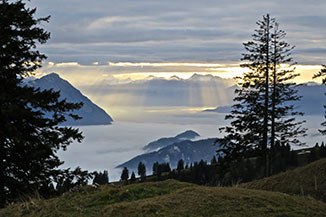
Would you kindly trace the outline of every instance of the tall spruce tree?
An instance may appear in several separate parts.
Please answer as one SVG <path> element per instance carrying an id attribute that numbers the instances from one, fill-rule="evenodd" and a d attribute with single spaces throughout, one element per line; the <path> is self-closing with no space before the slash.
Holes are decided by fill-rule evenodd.
<path id="1" fill-rule="evenodd" d="M 264 174 L 268 176 L 271 158 L 268 150 L 272 148 L 276 141 L 280 141 L 297 145 L 303 144 L 296 138 L 305 134 L 306 129 L 302 128 L 302 121 L 296 122 L 294 115 L 304 115 L 294 110 L 293 101 L 300 100 L 300 96 L 297 96 L 296 84 L 291 80 L 300 74 L 294 73 L 294 63 L 291 56 L 291 50 L 294 48 L 284 41 L 285 33 L 283 30 L 279 30 L 277 21 L 267 14 L 262 20 L 257 22 L 258 28 L 252 36 L 252 40 L 243 44 L 246 51 L 241 60 L 245 62 L 241 66 L 249 69 L 249 72 L 244 73 L 242 77 L 238 77 L 238 84 L 239 88 L 235 91 L 236 96 L 230 114 L 225 117 L 226 120 L 231 120 L 231 126 L 220 128 L 222 132 L 227 133 L 225 137 L 216 141 L 223 147 L 218 151 L 223 153 L 224 159 L 229 162 L 241 161 L 248 150 L 255 149 L 259 151 L 264 163 Z"/>
<path id="2" fill-rule="evenodd" d="M 317 73 L 313 76 L 313 79 L 322 77 L 322 82 L 325 86 L 326 84 L 326 65 L 322 65 L 322 69 Z M 322 129 L 318 129 L 320 130 L 318 131 L 324 135 L 326 135 L 326 128 Z M 325 121 L 321 123 L 322 127 L 326 127 L 326 121 Z M 324 116 L 326 119 L 326 110 L 325 110 L 325 114 Z M 326 105 L 324 105 L 324 108 L 326 109 Z"/>
<path id="3" fill-rule="evenodd" d="M 223 139 L 218 140 L 222 147 L 221 151 L 223 152 L 226 162 L 231 162 L 235 160 L 240 161 L 242 160 L 244 154 L 250 149 L 259 149 L 266 164 L 267 155 L 268 127 L 268 107 L 270 64 L 270 31 L 272 24 L 269 15 L 263 17 L 263 20 L 257 22 L 258 28 L 253 35 L 253 40 L 243 44 L 246 51 L 243 55 L 242 61 L 246 62 L 240 65 L 249 69 L 249 72 L 243 74 L 243 77 L 238 77 L 238 84 L 239 88 L 235 90 L 236 97 L 234 99 L 235 104 L 232 107 L 231 113 L 224 118 L 227 120 L 231 120 L 231 126 L 221 128 L 219 129 L 227 134 Z"/>
<path id="4" fill-rule="evenodd" d="M 62 177 L 63 172 L 57 168 L 63 163 L 56 154 L 59 149 L 64 149 L 74 140 L 81 141 L 82 135 L 76 128 L 57 126 L 66 120 L 66 114 L 77 119 L 71 112 L 76 109 L 80 108 L 82 104 L 69 103 L 59 99 L 61 93 L 50 90 L 41 91 L 24 85 L 22 81 L 25 77 L 32 75 L 46 57 L 35 48 L 38 43 L 45 43 L 51 35 L 38 25 L 43 22 L 48 22 L 49 17 L 34 19 L 36 9 L 28 9 L 22 0 L 14 1 L 0 0 L 0 7 L 0 207 L 4 206 L 6 202 L 11 201 L 18 197 L 43 189 L 52 184 L 58 177 Z M 45 117 L 45 113 L 52 114 Z"/>

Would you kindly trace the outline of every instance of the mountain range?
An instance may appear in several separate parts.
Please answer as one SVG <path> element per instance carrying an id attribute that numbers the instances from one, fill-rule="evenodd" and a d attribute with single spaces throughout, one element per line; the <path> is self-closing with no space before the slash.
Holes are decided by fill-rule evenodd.
<path id="1" fill-rule="evenodd" d="M 146 165 L 146 169 L 149 173 L 152 171 L 152 167 L 155 162 L 164 163 L 169 163 L 172 168 L 176 168 L 179 160 L 182 159 L 185 164 L 190 164 L 202 160 L 210 162 L 212 158 L 216 155 L 216 150 L 220 147 L 215 144 L 216 138 L 208 138 L 210 139 L 196 140 L 198 141 L 185 140 L 180 142 L 172 143 L 156 151 L 151 152 L 139 155 L 126 162 L 121 164 L 116 167 L 119 168 L 127 167 L 131 171 L 137 171 L 138 164 L 141 162 Z"/>
<path id="2" fill-rule="evenodd" d="M 105 78 L 97 85 L 90 85 L 81 87 L 90 95 L 95 95 L 110 105 L 128 106 L 137 107 L 135 106 L 158 107 L 180 106 L 187 107 L 211 107 L 221 105 L 228 105 L 232 103 L 233 95 L 233 87 L 235 81 L 231 79 L 224 79 L 218 76 L 194 74 L 191 78 L 184 79 L 174 76 L 169 79 L 151 76 L 149 76 L 145 79 L 136 80 L 117 83 L 112 83 L 112 78 Z M 117 82 L 117 78 L 113 80 Z"/>
<path id="3" fill-rule="evenodd" d="M 190 130 L 188 130 L 184 132 L 179 134 L 174 137 L 161 138 L 155 141 L 151 142 L 143 148 L 144 150 L 149 152 L 150 151 L 157 150 L 167 146 L 174 143 L 180 142 L 186 140 L 191 140 L 195 138 L 200 136 L 199 134 L 194 131 Z"/>
<path id="4" fill-rule="evenodd" d="M 25 84 L 32 86 L 36 88 L 40 88 L 41 90 L 48 89 L 52 89 L 55 91 L 60 91 L 60 99 L 64 99 L 66 98 L 68 102 L 72 102 L 75 103 L 79 102 L 83 102 L 83 107 L 80 109 L 75 111 L 74 113 L 83 118 L 79 120 L 74 120 L 70 117 L 66 117 L 67 121 L 62 124 L 67 125 L 104 125 L 110 124 L 114 121 L 104 110 L 95 104 L 88 98 L 82 94 L 79 90 L 74 87 L 67 81 L 63 79 L 56 73 L 52 73 L 37 79 L 30 79 L 25 81 Z"/>

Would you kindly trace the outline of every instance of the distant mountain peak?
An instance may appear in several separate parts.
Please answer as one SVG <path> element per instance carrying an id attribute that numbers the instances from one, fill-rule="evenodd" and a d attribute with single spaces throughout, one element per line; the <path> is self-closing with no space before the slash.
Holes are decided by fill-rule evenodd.
<path id="1" fill-rule="evenodd" d="M 192 130 L 188 130 L 184 132 L 179 134 L 176 136 L 175 137 L 175 138 L 184 139 L 194 139 L 195 137 L 199 137 L 200 135 L 196 132 Z"/>
<path id="2" fill-rule="evenodd" d="M 171 79 L 180 80 L 181 78 L 176 75 L 174 75 L 169 78 Z"/>
<path id="3" fill-rule="evenodd" d="M 52 72 L 53 73 L 50 73 L 38 79 L 34 79 L 37 80 L 41 80 L 49 82 L 58 82 L 67 81 L 63 79 L 56 73 Z"/>
<path id="4" fill-rule="evenodd" d="M 220 81 L 224 80 L 228 80 L 229 79 L 224 79 L 218 76 L 217 76 L 210 74 L 199 74 L 195 73 L 187 80 L 194 81 L 202 81 L 200 82 L 205 81 L 203 82 L 207 81 L 211 81 L 215 80 L 216 82 L 216 80 Z"/>
<path id="5" fill-rule="evenodd" d="M 53 72 L 51 73 L 50 73 L 42 77 L 43 78 L 50 78 L 48 77 L 60 78 L 60 77 L 57 73 Z"/>
<path id="6" fill-rule="evenodd" d="M 214 76 L 210 74 L 205 75 L 194 73 L 190 78 L 190 79 L 194 79 L 207 78 L 213 78 Z"/>
<path id="7" fill-rule="evenodd" d="M 38 79 L 32 80 L 27 80 L 25 83 L 28 85 L 38 88 L 42 90 L 47 89 L 52 89 L 55 91 L 60 91 L 60 99 L 65 99 L 66 98 L 68 102 L 78 103 L 79 102 L 83 102 L 83 106 L 81 109 L 74 112 L 74 113 L 83 118 L 80 120 L 74 120 L 68 116 L 66 121 L 63 125 L 104 125 L 111 124 L 113 121 L 111 117 L 101 108 L 95 104 L 67 81 L 63 79 L 56 73 L 50 73 Z"/>
<path id="8" fill-rule="evenodd" d="M 318 83 L 313 81 L 309 81 L 309 82 L 304 83 L 305 85 L 310 86 L 316 86 L 321 84 Z"/>

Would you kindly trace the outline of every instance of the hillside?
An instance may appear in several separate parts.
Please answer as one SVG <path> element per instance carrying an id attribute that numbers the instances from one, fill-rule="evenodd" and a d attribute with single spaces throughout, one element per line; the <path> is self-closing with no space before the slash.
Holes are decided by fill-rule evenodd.
<path id="1" fill-rule="evenodd" d="M 67 81 L 63 79 L 56 73 L 52 73 L 35 80 L 29 80 L 24 83 L 34 87 L 42 89 L 52 89 L 56 91 L 60 91 L 61 99 L 65 99 L 66 98 L 68 102 L 72 102 L 76 103 L 79 102 L 83 102 L 83 106 L 80 110 L 73 112 L 83 118 L 80 120 L 74 120 L 67 116 L 67 122 L 64 123 L 64 125 L 104 125 L 111 124 L 113 121 L 111 117 L 101 108 L 95 104 Z"/>
<path id="2" fill-rule="evenodd" d="M 97 189 L 90 187 L 84 187 L 75 192 L 66 194 L 58 198 L 47 200 L 41 200 L 13 205 L 0 211 L 0 217 L 15 216 L 37 217 L 40 216 L 74 216 L 78 217 L 105 216 L 123 217 L 142 216 L 219 216 L 225 217 L 240 216 L 262 217 L 260 216 L 282 216 L 301 217 L 312 216 L 316 217 L 321 216 L 325 216 L 326 210 L 326 204 L 311 198 L 307 198 L 279 193 L 238 188 L 203 187 L 171 180 L 162 182 L 135 184 L 121 187 L 109 185 L 101 186 Z"/>
<path id="3" fill-rule="evenodd" d="M 281 173 L 274 176 L 255 181 L 248 183 L 242 185 L 242 187 L 253 189 L 257 189 L 282 192 L 290 194 L 304 195 L 308 195 L 324 201 L 326 201 L 326 159 L 321 159 L 306 166 L 298 168 L 294 170 Z"/>

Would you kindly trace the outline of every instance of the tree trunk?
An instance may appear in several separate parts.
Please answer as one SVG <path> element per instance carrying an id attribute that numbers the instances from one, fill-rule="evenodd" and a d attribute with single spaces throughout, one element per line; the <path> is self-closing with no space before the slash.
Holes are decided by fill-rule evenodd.
<path id="1" fill-rule="evenodd" d="M 2 208 L 4 207 L 6 202 L 5 187 L 5 169 L 4 162 L 5 156 L 4 139 L 3 139 L 4 137 L 2 132 L 0 132 L 0 208 Z M 0 111 L 0 118 L 1 116 L 1 109 Z M 2 123 L 0 123 L 0 124 L 4 124 Z"/>
<path id="2" fill-rule="evenodd" d="M 276 72 L 277 74 L 277 51 L 276 36 L 277 30 L 275 27 L 274 32 L 274 37 L 275 37 L 273 41 L 274 48 L 273 65 L 273 86 L 272 101 L 272 105 L 271 124 L 271 146 L 270 148 L 272 151 L 275 145 L 275 113 L 276 97 L 276 93 L 277 77 Z M 270 160 L 270 166 L 269 170 L 271 174 L 272 172 L 271 164 L 272 160 L 273 162 L 272 155 L 271 153 Z M 277 28 L 277 25 L 276 26 Z"/>
<path id="3" fill-rule="evenodd" d="M 268 136 L 268 111 L 269 91 L 269 64 L 270 66 L 269 59 L 269 34 L 270 26 L 269 28 L 270 22 L 269 24 L 270 20 L 269 14 L 267 14 L 266 35 L 266 62 L 265 81 L 265 98 L 264 113 L 263 140 L 263 146 L 262 148 L 264 161 L 264 165 L 265 169 L 264 168 L 265 176 L 268 176 L 269 173 L 268 168 L 268 156 L 267 152 Z"/>

